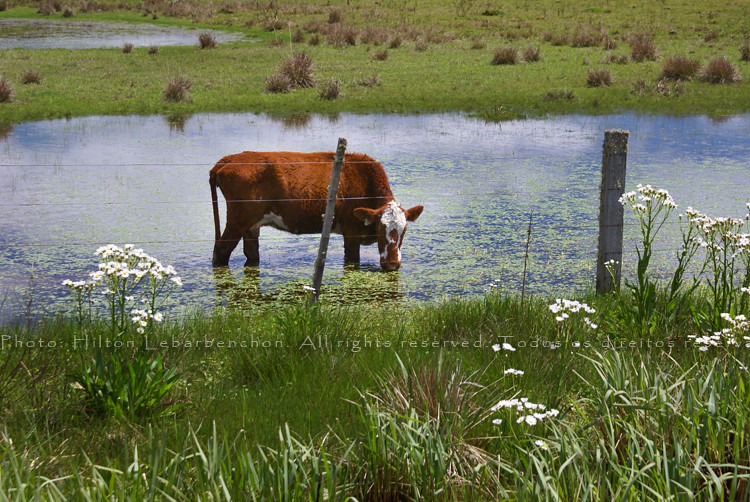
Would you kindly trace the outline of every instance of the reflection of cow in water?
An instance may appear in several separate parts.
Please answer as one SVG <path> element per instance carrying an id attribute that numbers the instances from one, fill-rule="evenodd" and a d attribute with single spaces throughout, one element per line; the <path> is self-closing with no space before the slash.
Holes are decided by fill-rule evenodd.
<path id="1" fill-rule="evenodd" d="M 213 257 L 213 266 L 227 266 L 231 253 L 242 238 L 248 267 L 259 264 L 259 232 L 261 226 L 269 226 L 297 234 L 321 233 L 334 156 L 334 152 L 306 153 L 284 152 L 245 152 L 222 158 L 210 172 L 210 179 L 216 236 Z M 423 209 L 422 205 L 405 210 L 395 202 L 383 166 L 365 154 L 346 154 L 340 178 L 332 231 L 344 235 L 345 263 L 360 263 L 360 246 L 378 243 L 381 267 L 386 270 L 397 270 L 401 263 L 401 247 L 406 228 L 406 222 L 417 220 Z M 220 231 L 216 185 L 221 189 L 227 203 L 227 223 L 222 235 Z"/>

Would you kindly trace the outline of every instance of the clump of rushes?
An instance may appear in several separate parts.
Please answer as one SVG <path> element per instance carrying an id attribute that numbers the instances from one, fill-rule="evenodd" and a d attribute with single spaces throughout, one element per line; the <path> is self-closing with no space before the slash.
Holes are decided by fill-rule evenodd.
<path id="1" fill-rule="evenodd" d="M 602 64 L 609 64 L 613 63 L 618 64 L 626 64 L 629 60 L 628 56 L 622 55 L 611 54 L 604 58 L 599 62 Z"/>
<path id="2" fill-rule="evenodd" d="M 329 44 L 333 46 L 341 48 L 349 46 L 355 46 L 358 33 L 356 29 L 342 26 L 342 25 L 337 24 L 329 30 L 327 35 Z"/>
<path id="3" fill-rule="evenodd" d="M 587 86 L 591 87 L 595 87 L 608 86 L 612 85 L 613 79 L 611 74 L 609 70 L 603 69 L 591 69 L 587 74 Z"/>
<path id="4" fill-rule="evenodd" d="M 415 50 L 419 52 L 422 52 L 428 49 L 428 44 L 425 40 L 421 39 L 420 39 L 416 41 L 415 42 Z"/>
<path id="5" fill-rule="evenodd" d="M 340 23 L 342 20 L 342 10 L 338 8 L 334 8 L 329 11 L 328 24 L 333 24 Z"/>
<path id="6" fill-rule="evenodd" d="M 66 6 L 63 11 L 62 16 L 66 18 L 71 17 L 72 17 L 75 15 L 74 11 L 71 7 L 67 6 Z"/>
<path id="7" fill-rule="evenodd" d="M 324 83 L 319 90 L 319 95 L 321 99 L 328 100 L 334 100 L 338 98 L 340 93 L 340 81 L 334 78 L 330 78 Z"/>
<path id="8" fill-rule="evenodd" d="M 473 41 L 471 46 L 470 48 L 474 50 L 485 49 L 487 44 L 483 41 L 479 40 L 474 40 L 476 41 Z"/>
<path id="9" fill-rule="evenodd" d="M 492 61 L 491 62 L 492 65 L 498 65 L 515 64 L 518 60 L 518 48 L 511 46 L 507 46 L 505 47 L 499 47 L 495 49 Z"/>
<path id="10" fill-rule="evenodd" d="M 208 32 L 204 32 L 199 34 L 198 38 L 199 44 L 200 49 L 212 49 L 216 47 L 217 43 L 216 39 L 213 34 Z"/>
<path id="11" fill-rule="evenodd" d="M 631 47 L 631 60 L 638 62 L 642 62 L 646 60 L 656 61 L 657 57 L 656 49 L 651 35 L 643 33 L 638 33 L 630 36 L 629 44 Z"/>
<path id="12" fill-rule="evenodd" d="M 293 86 L 291 80 L 286 75 L 278 74 L 274 74 L 266 77 L 264 87 L 264 92 L 271 94 L 286 93 L 290 92 Z"/>
<path id="13" fill-rule="evenodd" d="M 291 39 L 293 43 L 303 43 L 305 39 L 304 33 L 300 30 L 296 30 Z"/>
<path id="14" fill-rule="evenodd" d="M 570 45 L 573 47 L 593 47 L 598 45 L 602 40 L 602 33 L 590 27 L 579 26 L 578 29 L 571 37 Z"/>
<path id="15" fill-rule="evenodd" d="M 169 80 L 163 92 L 164 99 L 169 102 L 186 102 L 190 100 L 189 94 L 192 84 L 190 80 L 182 76 L 177 76 Z"/>
<path id="16" fill-rule="evenodd" d="M 320 44 L 320 37 L 318 34 L 314 34 L 309 40 L 308 38 L 308 45 L 312 46 L 316 46 Z"/>
<path id="17" fill-rule="evenodd" d="M 706 81 L 712 83 L 735 83 L 740 81 L 741 77 L 737 68 L 724 56 L 711 59 L 701 74 L 701 78 Z"/>
<path id="18" fill-rule="evenodd" d="M 548 91 L 543 98 L 544 101 L 571 100 L 574 99 L 575 95 L 573 91 L 565 88 L 558 90 Z"/>
<path id="19" fill-rule="evenodd" d="M 32 70 L 25 70 L 22 75 L 21 79 L 23 84 L 38 84 L 41 82 L 41 78 L 39 74 Z"/>
<path id="20" fill-rule="evenodd" d="M 389 43 L 389 48 L 394 49 L 399 48 L 402 44 L 403 41 L 401 36 L 399 35 L 394 35 L 391 39 Z"/>
<path id="21" fill-rule="evenodd" d="M 381 28 L 371 27 L 367 27 L 361 32 L 360 37 L 360 42 L 364 44 L 371 44 L 377 46 L 386 43 L 388 38 L 388 34 L 385 30 Z"/>
<path id="22" fill-rule="evenodd" d="M 532 45 L 525 48 L 523 54 L 523 60 L 527 62 L 536 62 L 540 60 L 540 48 Z"/>
<path id="23" fill-rule="evenodd" d="M 356 84 L 361 86 L 368 87 L 375 87 L 381 85 L 379 79 L 377 75 L 373 75 L 368 77 L 362 77 L 355 81 Z"/>
<path id="24" fill-rule="evenodd" d="M 372 54 L 372 58 L 379 61 L 383 61 L 387 60 L 389 55 L 387 50 L 383 49 L 381 50 L 376 51 Z"/>
<path id="25" fill-rule="evenodd" d="M 14 93 L 13 88 L 9 81 L 3 76 L 0 75 L 0 102 L 11 102 L 13 99 L 13 95 Z"/>
<path id="26" fill-rule="evenodd" d="M 284 43 L 283 39 L 279 38 L 273 38 L 268 41 L 267 46 L 270 48 L 280 47 L 284 45 Z"/>
<path id="27" fill-rule="evenodd" d="M 315 81 L 313 74 L 313 70 L 314 66 L 311 58 L 304 52 L 299 52 L 294 54 L 282 63 L 279 69 L 279 73 L 286 76 L 290 81 L 293 88 L 307 88 L 314 87 Z"/>
<path id="28" fill-rule="evenodd" d="M 742 61 L 750 61 L 750 42 L 746 41 L 740 47 L 740 57 Z"/>
<path id="29" fill-rule="evenodd" d="M 673 80 L 689 80 L 696 75 L 700 67 L 700 63 L 685 56 L 681 55 L 678 55 L 667 58 L 662 65 L 662 78 Z"/>
<path id="30" fill-rule="evenodd" d="M 153 45 L 148 48 L 148 54 L 158 54 L 159 50 L 159 46 Z"/>
<path id="31" fill-rule="evenodd" d="M 131 43 L 125 43 L 122 47 L 122 52 L 126 54 L 127 54 L 131 53 L 134 47 L 135 46 Z"/>

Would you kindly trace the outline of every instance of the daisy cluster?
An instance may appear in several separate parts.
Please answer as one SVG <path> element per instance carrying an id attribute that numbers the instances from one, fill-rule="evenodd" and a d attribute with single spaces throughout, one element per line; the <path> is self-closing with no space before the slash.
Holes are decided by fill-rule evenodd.
<path id="1" fill-rule="evenodd" d="M 630 207 L 637 212 L 646 212 L 650 208 L 663 206 L 671 210 L 677 207 L 672 197 L 667 190 L 654 188 L 650 185 L 637 184 L 636 191 L 626 192 L 620 197 L 619 202 L 624 206 Z"/>
<path id="2" fill-rule="evenodd" d="M 149 323 L 149 320 L 153 320 L 155 322 L 161 322 L 163 319 L 163 315 L 160 313 L 153 313 L 153 311 L 149 309 L 148 310 L 138 309 L 132 309 L 131 312 L 131 321 L 138 326 L 135 330 L 142 335 Z"/>
<path id="3" fill-rule="evenodd" d="M 699 346 L 699 351 L 706 351 L 711 347 L 717 347 L 723 344 L 736 347 L 744 343 L 745 347 L 750 348 L 750 336 L 745 335 L 750 329 L 750 321 L 743 315 L 737 315 L 733 317 L 727 313 L 722 313 L 721 316 L 730 326 L 710 335 L 697 336 L 688 334 L 688 338 L 693 339 L 695 344 Z"/>
<path id="4" fill-rule="evenodd" d="M 549 305 L 549 308 L 552 313 L 556 315 L 555 319 L 559 322 L 563 322 L 570 317 L 570 314 L 574 314 L 582 311 L 588 314 L 593 314 L 597 311 L 586 304 L 573 300 L 561 299 L 557 298 L 554 304 Z M 589 317 L 584 317 L 584 323 L 592 329 L 596 329 L 598 326 L 591 321 Z"/>
<path id="5" fill-rule="evenodd" d="M 511 409 L 515 408 L 519 416 L 516 423 L 525 423 L 530 426 L 536 425 L 540 421 L 549 418 L 555 417 L 559 415 L 558 409 L 547 409 L 545 405 L 530 402 L 527 398 L 502 400 L 491 408 L 492 412 L 507 408 Z M 502 423 L 502 419 L 495 419 L 492 423 L 497 424 Z"/>
<path id="6" fill-rule="evenodd" d="M 703 248 L 710 248 L 717 251 L 721 251 L 725 248 L 720 243 L 725 243 L 735 248 L 735 255 L 742 251 L 750 251 L 750 234 L 746 233 L 739 233 L 739 229 L 744 225 L 744 220 L 738 218 L 724 217 L 711 217 L 692 208 L 689 206 L 685 212 L 690 225 L 697 229 L 701 236 L 694 237 L 694 242 Z"/>

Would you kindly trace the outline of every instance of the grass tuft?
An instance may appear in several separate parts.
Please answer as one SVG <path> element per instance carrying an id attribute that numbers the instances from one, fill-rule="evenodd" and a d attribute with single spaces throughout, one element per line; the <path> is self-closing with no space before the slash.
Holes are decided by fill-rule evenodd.
<path id="1" fill-rule="evenodd" d="M 329 44 L 335 47 L 342 48 L 350 46 L 355 46 L 357 42 L 358 31 L 354 28 L 344 26 L 340 24 L 336 24 L 329 29 L 327 35 L 327 39 Z"/>
<path id="2" fill-rule="evenodd" d="M 265 78 L 264 88 L 264 92 L 271 94 L 286 93 L 290 92 L 293 87 L 292 83 L 288 76 L 281 74 L 273 74 Z"/>
<path id="3" fill-rule="evenodd" d="M 580 26 L 579 24 L 578 30 L 570 37 L 570 45 L 573 47 L 594 47 L 599 45 L 603 39 L 603 35 L 601 31 L 592 27 Z"/>
<path id="4" fill-rule="evenodd" d="M 148 47 L 148 54 L 154 55 L 159 53 L 160 48 L 158 47 L 160 46 L 152 45 Z"/>
<path id="5" fill-rule="evenodd" d="M 342 21 L 343 16 L 342 9 L 334 7 L 329 12 L 328 19 L 328 23 L 330 24 L 334 24 L 341 23 Z"/>
<path id="6" fill-rule="evenodd" d="M 41 82 L 41 78 L 39 74 L 35 71 L 31 70 L 25 70 L 22 75 L 21 78 L 22 83 L 27 84 L 38 84 Z"/>
<path id="7" fill-rule="evenodd" d="M 66 18 L 73 17 L 75 14 L 74 10 L 71 7 L 67 6 L 63 9 L 62 17 Z"/>
<path id="8" fill-rule="evenodd" d="M 518 48 L 511 46 L 506 46 L 504 47 L 499 47 L 495 49 L 493 57 L 491 61 L 491 65 L 499 65 L 516 64 L 518 60 Z"/>
<path id="9" fill-rule="evenodd" d="M 740 59 L 743 61 L 750 61 L 750 42 L 746 41 L 740 46 Z"/>
<path id="10" fill-rule="evenodd" d="M 122 47 L 122 52 L 126 54 L 127 54 L 131 53 L 134 47 L 135 46 L 131 43 L 125 43 Z"/>
<path id="11" fill-rule="evenodd" d="M 177 76 L 170 79 L 164 89 L 163 94 L 164 100 L 168 102 L 186 102 L 190 101 L 189 92 L 193 83 L 190 80 L 183 76 Z"/>
<path id="12" fill-rule="evenodd" d="M 613 80 L 612 75 L 610 71 L 606 69 L 592 69 L 588 71 L 586 81 L 588 87 L 607 87 L 613 84 Z"/>
<path id="13" fill-rule="evenodd" d="M 317 34 L 313 34 L 308 40 L 308 45 L 312 46 L 316 46 L 320 44 L 320 36 Z"/>
<path id="14" fill-rule="evenodd" d="M 382 49 L 376 51 L 372 53 L 372 58 L 375 60 L 380 61 L 384 61 L 388 59 L 389 55 L 388 51 L 386 49 Z"/>
<path id="15" fill-rule="evenodd" d="M 531 45 L 524 49 L 523 56 L 523 60 L 527 62 L 538 62 L 540 59 L 540 47 Z"/>
<path id="16" fill-rule="evenodd" d="M 372 75 L 368 77 L 362 77 L 356 80 L 354 84 L 365 87 L 376 87 L 381 85 L 378 75 Z"/>
<path id="17" fill-rule="evenodd" d="M 487 48 L 486 47 L 486 43 L 483 41 L 478 39 L 473 41 L 471 47 L 470 45 L 470 49 L 475 50 L 479 50 Z"/>
<path id="18" fill-rule="evenodd" d="M 294 33 L 291 39 L 292 43 L 304 43 L 305 39 L 304 32 L 303 34 L 302 30 L 298 29 Z"/>
<path id="19" fill-rule="evenodd" d="M 401 36 L 397 34 L 390 39 L 389 44 L 389 48 L 393 49 L 397 49 L 401 46 L 403 41 Z"/>
<path id="20" fill-rule="evenodd" d="M 13 88 L 9 81 L 5 77 L 0 75 L 0 103 L 5 102 L 10 102 L 13 100 L 14 92 Z"/>
<path id="21" fill-rule="evenodd" d="M 627 64 L 630 58 L 626 55 L 622 55 L 610 54 L 599 62 L 602 64 Z"/>
<path id="22" fill-rule="evenodd" d="M 647 60 L 655 61 L 658 57 L 652 35 L 644 33 L 637 33 L 630 36 L 628 42 L 631 48 L 631 58 L 633 61 L 640 62 Z"/>
<path id="23" fill-rule="evenodd" d="M 208 32 L 204 32 L 199 34 L 198 39 L 200 49 L 212 49 L 216 47 L 217 43 L 216 39 L 214 35 Z"/>
<path id="24" fill-rule="evenodd" d="M 563 89 L 557 90 L 548 91 L 542 99 L 549 102 L 551 101 L 566 100 L 572 100 L 576 97 L 574 91 L 564 88 Z"/>
<path id="25" fill-rule="evenodd" d="M 662 79 L 679 80 L 691 80 L 696 74 L 700 67 L 700 62 L 691 59 L 682 55 L 678 55 L 667 58 L 662 65 Z"/>
<path id="26" fill-rule="evenodd" d="M 334 100 L 338 98 L 340 94 L 340 80 L 333 78 L 331 78 L 326 81 L 322 85 L 319 90 L 319 97 L 324 100 Z"/>
<path id="27" fill-rule="evenodd" d="M 711 59 L 706 66 L 701 74 L 701 79 L 707 82 L 717 84 L 732 83 L 741 82 L 741 76 L 738 70 L 725 56 L 722 56 Z"/>
<path id="28" fill-rule="evenodd" d="M 283 62 L 279 68 L 279 74 L 286 76 L 290 81 L 293 88 L 307 88 L 314 87 L 315 81 L 313 74 L 314 65 L 312 59 L 304 52 L 299 52 L 294 54 Z"/>

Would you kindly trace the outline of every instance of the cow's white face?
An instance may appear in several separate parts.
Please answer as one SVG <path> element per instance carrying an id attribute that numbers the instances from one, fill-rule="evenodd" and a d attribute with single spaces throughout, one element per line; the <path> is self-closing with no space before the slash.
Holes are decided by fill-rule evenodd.
<path id="1" fill-rule="evenodd" d="M 423 210 L 421 205 L 405 210 L 394 200 L 379 209 L 359 208 L 355 209 L 354 215 L 366 225 L 375 224 L 380 258 L 381 267 L 388 272 L 398 270 L 401 264 L 401 247 L 406 230 L 407 221 L 414 221 L 419 217 Z"/>

